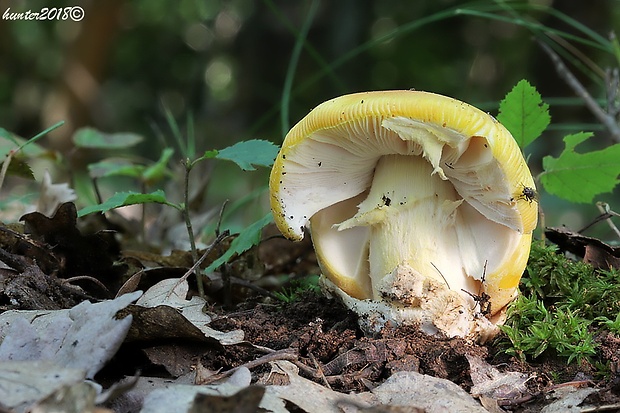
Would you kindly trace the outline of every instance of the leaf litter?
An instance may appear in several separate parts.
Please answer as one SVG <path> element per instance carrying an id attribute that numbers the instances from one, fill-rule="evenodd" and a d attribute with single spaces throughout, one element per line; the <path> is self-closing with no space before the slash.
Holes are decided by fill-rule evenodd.
<path id="1" fill-rule="evenodd" d="M 586 411 L 618 403 L 616 380 L 596 381 L 589 366 L 569 370 L 563 361 L 550 358 L 527 364 L 501 353 L 490 344 L 483 346 L 452 338 L 428 336 L 411 327 L 397 329 L 388 327 L 374 337 L 363 336 L 355 316 L 334 300 L 306 291 L 287 304 L 259 294 L 242 282 L 210 289 L 206 300 L 195 295 L 193 280 L 179 281 L 189 266 L 187 253 L 175 252 L 167 256 L 129 252 L 106 232 L 110 225 L 105 219 L 89 217 L 91 229 L 83 235 L 73 203 L 63 204 L 52 218 L 36 213 L 25 217 L 26 227 L 3 227 L 0 239 L 0 258 L 7 266 L 0 271 L 0 406 L 7 411 L 88 411 L 195 412 L 199 411 L 336 412 L 473 412 Z M 261 244 L 256 251 L 241 252 L 217 272 L 220 279 L 245 277 L 238 264 L 248 253 L 261 261 L 263 276 L 248 279 L 264 288 L 281 282 L 282 273 L 296 279 L 319 272 L 310 242 L 293 243 L 277 238 Z M 602 338 L 601 354 L 615 367 L 620 353 L 620 339 Z M 550 376 L 552 372 L 570 381 L 559 388 Z M 217 259 L 218 255 L 205 260 L 204 268 Z M 232 305 L 222 305 L 224 293 Z M 571 377 L 585 375 L 583 380 L 571 381 Z M 274 229 L 267 225 L 262 237 Z"/>

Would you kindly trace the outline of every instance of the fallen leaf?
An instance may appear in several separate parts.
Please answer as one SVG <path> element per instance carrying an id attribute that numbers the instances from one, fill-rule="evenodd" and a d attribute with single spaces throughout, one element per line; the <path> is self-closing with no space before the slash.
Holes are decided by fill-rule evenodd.
<path id="1" fill-rule="evenodd" d="M 67 310 L 43 311 L 6 311 L 0 315 L 0 360 L 9 361 L 42 360 L 54 362 L 63 367 L 84 370 L 87 378 L 92 378 L 116 352 L 125 338 L 132 321 L 131 317 L 116 319 L 117 312 L 136 300 L 143 293 L 135 292 L 116 299 L 93 304 L 87 301 Z"/>
<path id="2" fill-rule="evenodd" d="M 7 409 L 12 409 L 18 412 L 22 412 L 37 401 L 43 399 L 65 385 L 71 385 L 83 382 L 85 375 L 85 371 L 81 369 L 60 367 L 52 361 L 31 360 L 27 361 L 1 361 L 0 366 L 0 407 Z"/>
<path id="3" fill-rule="evenodd" d="M 580 257 L 583 257 L 583 261 L 590 264 L 595 268 L 599 269 L 608 270 L 614 268 L 620 268 L 620 248 L 611 246 L 598 239 L 586 236 L 569 230 L 565 228 L 547 228 L 545 232 L 546 237 L 552 242 L 558 245 L 560 249 L 570 252 Z"/>
<path id="4" fill-rule="evenodd" d="M 95 410 L 95 402 L 97 390 L 92 383 L 82 382 L 70 385 L 64 385 L 42 400 L 38 402 L 30 409 L 31 413 L 47 413 L 52 412 L 75 413 L 93 413 Z"/>
<path id="5" fill-rule="evenodd" d="M 368 407 L 371 405 L 358 395 L 352 395 L 336 392 L 314 382 L 299 376 L 297 367 L 290 362 L 281 360 L 271 363 L 272 367 L 271 374 L 282 375 L 288 377 L 288 384 L 283 386 L 272 385 L 266 387 L 266 395 L 274 395 L 293 404 L 303 411 L 309 412 L 334 413 L 339 413 L 343 410 L 337 405 L 340 403 L 348 403 L 364 407 Z"/>
<path id="6" fill-rule="evenodd" d="M 172 344 L 164 344 L 142 349 L 142 350 L 153 365 L 163 366 L 172 377 L 179 377 L 190 372 L 195 364 L 195 358 L 205 350 L 205 346 L 194 343 L 187 344 L 183 343 L 176 343 Z"/>
<path id="7" fill-rule="evenodd" d="M 382 384 L 371 391 L 381 404 L 396 406 L 406 406 L 431 412 L 488 413 L 485 409 L 460 387 L 451 381 L 414 372 L 400 371 L 391 376 Z"/>
<path id="8" fill-rule="evenodd" d="M 194 397 L 193 403 L 187 412 L 192 413 L 201 413 L 207 411 L 211 413 L 253 413 L 259 411 L 259 405 L 265 393 L 265 388 L 260 386 L 249 386 L 240 390 L 236 393 L 230 396 L 211 395 L 199 393 Z"/>
<path id="9" fill-rule="evenodd" d="M 22 216 L 20 220 L 25 222 L 25 233 L 30 234 L 33 239 L 47 244 L 52 252 L 64 263 L 64 267 L 56 268 L 66 276 L 71 277 L 83 275 L 98 276 L 105 280 L 109 280 L 115 273 L 113 266 L 113 260 L 118 251 L 118 246 L 113 237 L 103 233 L 82 235 L 77 227 L 77 214 L 75 205 L 69 202 L 60 205 L 54 215 L 50 218 L 38 212 L 29 213 Z"/>
<path id="10" fill-rule="evenodd" d="M 541 409 L 541 413 L 577 413 L 582 412 L 582 408 L 578 406 L 591 394 L 597 392 L 597 390 L 593 388 L 585 387 L 564 386 L 555 389 L 552 393 L 557 400 Z"/>
<path id="11" fill-rule="evenodd" d="M 158 283 L 145 292 L 143 296 L 138 300 L 137 305 L 149 308 L 163 306 L 172 308 L 180 312 L 182 316 L 201 331 L 206 336 L 214 339 L 224 345 L 238 344 L 244 340 L 244 332 L 240 330 L 235 330 L 228 332 L 222 332 L 207 326 L 212 320 L 203 310 L 207 302 L 200 297 L 195 296 L 188 300 L 186 299 L 189 289 L 188 283 L 185 281 L 179 282 L 179 279 L 167 279 Z"/>
<path id="12" fill-rule="evenodd" d="M 246 394 L 243 390 L 249 387 L 240 387 L 227 382 L 221 384 L 200 386 L 190 385 L 169 385 L 165 387 L 156 388 L 146 395 L 141 411 L 141 413 L 167 413 L 172 412 L 181 413 L 190 412 L 195 404 L 197 394 L 215 396 L 219 398 L 230 398 L 224 399 L 222 404 L 229 405 L 229 400 L 235 400 L 235 395 L 242 391 L 236 400 L 237 404 L 247 401 L 253 404 L 257 396 L 257 390 L 248 390 Z M 276 413 L 288 413 L 284 401 L 274 395 L 265 391 L 257 409 L 255 405 L 252 405 L 253 410 L 248 410 L 251 412 L 262 411 Z M 203 410 L 194 410 L 197 411 L 214 411 L 203 406 Z M 235 411 L 243 412 L 245 410 L 232 410 Z M 203 399 L 201 395 L 199 402 Z"/>
<path id="13" fill-rule="evenodd" d="M 482 395 L 497 400 L 518 398 L 527 393 L 526 382 L 531 379 L 527 374 L 516 372 L 501 372 L 486 362 L 481 358 L 473 355 L 465 354 L 470 366 L 470 374 L 473 384 L 470 392 L 475 398 Z"/>

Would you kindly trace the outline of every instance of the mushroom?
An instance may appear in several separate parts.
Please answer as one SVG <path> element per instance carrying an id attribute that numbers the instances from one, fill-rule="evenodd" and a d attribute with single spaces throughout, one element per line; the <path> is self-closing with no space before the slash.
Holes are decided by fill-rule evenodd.
<path id="1" fill-rule="evenodd" d="M 292 128 L 285 138 L 270 175 L 270 201 L 276 224 L 282 233 L 291 240 L 301 240 L 309 228 L 322 274 L 322 284 L 359 315 L 364 329 L 375 331 L 387 324 L 415 324 L 428 333 L 483 339 L 493 333 L 503 320 L 506 305 L 516 297 L 518 284 L 528 259 L 532 234 L 537 222 L 537 202 L 534 181 L 520 150 L 510 133 L 492 116 L 463 102 L 436 94 L 419 91 L 381 91 L 345 95 L 322 103 Z"/>

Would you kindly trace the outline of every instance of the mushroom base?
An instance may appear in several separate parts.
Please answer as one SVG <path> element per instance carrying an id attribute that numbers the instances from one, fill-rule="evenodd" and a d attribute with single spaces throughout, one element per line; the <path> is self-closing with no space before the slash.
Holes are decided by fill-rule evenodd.
<path id="1" fill-rule="evenodd" d="M 422 276 L 412 268 L 406 265 L 400 265 L 385 279 L 385 283 L 377 288 L 382 292 L 383 300 L 357 299 L 349 295 L 323 275 L 320 281 L 322 289 L 327 295 L 339 298 L 345 306 L 357 314 L 359 318 L 358 322 L 365 334 L 372 335 L 377 333 L 386 326 L 418 325 L 423 332 L 430 335 L 443 334 L 449 337 L 462 337 L 483 343 L 492 338 L 500 331 L 496 324 L 503 313 L 496 315 L 492 321 L 479 312 L 478 304 L 472 307 L 471 302 L 455 291 L 451 290 L 444 284 L 432 278 Z M 406 284 L 401 284 L 398 280 L 406 280 Z"/>

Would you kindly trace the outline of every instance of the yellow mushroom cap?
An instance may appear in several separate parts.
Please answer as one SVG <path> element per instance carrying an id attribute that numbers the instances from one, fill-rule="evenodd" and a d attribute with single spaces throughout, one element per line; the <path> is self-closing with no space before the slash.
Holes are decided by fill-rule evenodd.
<path id="1" fill-rule="evenodd" d="M 528 258 L 532 232 L 537 223 L 537 203 L 530 195 L 535 189 L 534 181 L 518 146 L 509 132 L 492 116 L 466 103 L 436 94 L 418 91 L 383 91 L 345 95 L 325 102 L 315 108 L 290 130 L 275 161 L 270 178 L 271 206 L 277 226 L 286 237 L 293 240 L 302 240 L 306 227 L 310 229 L 320 265 L 325 276 L 348 295 L 356 299 L 393 300 L 400 305 L 412 305 L 403 294 L 388 297 L 383 280 L 395 267 L 405 265 L 437 281 L 443 278 L 449 289 L 460 293 L 464 289 L 475 296 L 482 290 L 490 296 L 491 313 L 496 313 L 513 298 Z"/>

